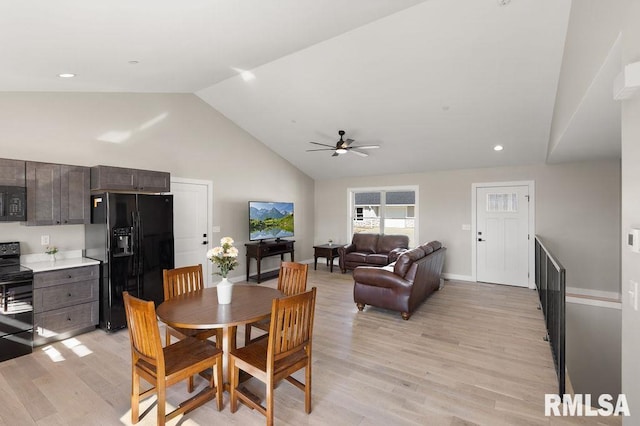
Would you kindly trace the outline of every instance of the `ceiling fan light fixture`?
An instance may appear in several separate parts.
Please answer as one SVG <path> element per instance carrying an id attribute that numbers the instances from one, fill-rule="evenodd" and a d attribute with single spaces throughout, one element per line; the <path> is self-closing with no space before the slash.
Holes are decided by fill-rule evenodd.
<path id="1" fill-rule="evenodd" d="M 339 154 L 342 154 L 347 153 L 347 149 L 343 148 L 337 148 L 335 152 Z"/>

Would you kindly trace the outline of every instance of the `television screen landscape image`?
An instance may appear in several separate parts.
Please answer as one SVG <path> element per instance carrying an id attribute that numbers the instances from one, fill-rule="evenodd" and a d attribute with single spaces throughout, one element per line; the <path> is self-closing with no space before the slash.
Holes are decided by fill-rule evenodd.
<path id="1" fill-rule="evenodd" d="M 270 239 L 278 239 L 294 236 L 294 207 L 292 202 L 265 202 L 249 201 L 249 208 L 250 234 L 250 241 Z"/>

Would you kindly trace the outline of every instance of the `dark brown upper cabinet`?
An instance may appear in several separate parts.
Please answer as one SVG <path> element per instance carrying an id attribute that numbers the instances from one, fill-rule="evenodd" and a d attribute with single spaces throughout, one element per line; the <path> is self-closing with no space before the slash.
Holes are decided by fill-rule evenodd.
<path id="1" fill-rule="evenodd" d="M 126 191 L 156 193 L 166 192 L 170 192 L 170 173 L 164 172 L 124 168 L 100 165 L 91 168 L 91 190 L 116 191 Z"/>
<path id="2" fill-rule="evenodd" d="M 0 186 L 10 186 L 25 187 L 25 161 L 8 159 L 0 159 Z"/>
<path id="3" fill-rule="evenodd" d="M 87 224 L 90 220 L 90 169 L 87 167 L 35 162 L 26 162 L 27 202 L 27 225 Z"/>

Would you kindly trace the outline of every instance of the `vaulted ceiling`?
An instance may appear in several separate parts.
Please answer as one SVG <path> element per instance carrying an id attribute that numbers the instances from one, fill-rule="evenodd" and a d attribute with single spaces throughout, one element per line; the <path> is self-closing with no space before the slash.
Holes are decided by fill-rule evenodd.
<path id="1" fill-rule="evenodd" d="M 619 157 L 619 106 L 611 98 L 611 79 L 621 70 L 615 45 L 559 139 L 550 142 L 550 132 L 571 7 L 571 0 L 188 0 L 151 0 L 96 2 L 77 0 L 0 2 L 0 91 L 168 92 L 192 92 L 313 178 L 322 179 L 361 175 L 408 173 L 439 169 L 484 167 Z M 315 148 L 309 141 L 335 145 L 340 129 L 358 145 L 380 145 L 366 157 L 347 153 L 332 157 L 333 151 L 306 152 Z M 58 73 L 76 73 L 76 78 L 61 79 Z M 497 143 L 505 147 L 500 153 L 492 150 Z"/>

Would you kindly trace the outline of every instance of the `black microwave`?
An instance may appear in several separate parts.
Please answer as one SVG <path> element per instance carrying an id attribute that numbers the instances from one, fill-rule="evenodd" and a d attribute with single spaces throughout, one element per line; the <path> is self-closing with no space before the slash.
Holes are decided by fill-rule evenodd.
<path id="1" fill-rule="evenodd" d="M 0 186 L 0 221 L 26 221 L 26 191 L 24 187 L 10 186 Z"/>

